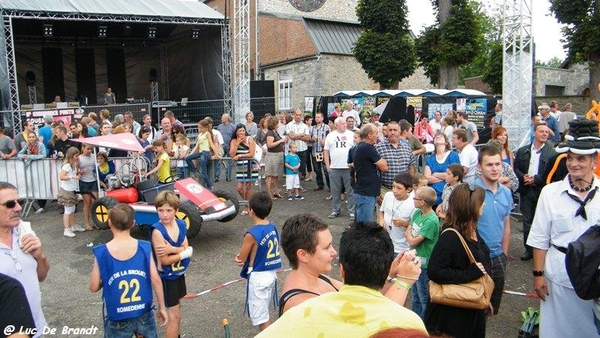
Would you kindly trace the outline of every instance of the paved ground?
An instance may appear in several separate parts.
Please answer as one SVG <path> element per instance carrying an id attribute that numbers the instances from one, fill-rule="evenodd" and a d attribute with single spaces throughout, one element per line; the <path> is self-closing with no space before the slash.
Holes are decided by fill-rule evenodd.
<path id="1" fill-rule="evenodd" d="M 79 233 L 75 239 L 69 239 L 62 236 L 61 216 L 54 203 L 50 203 L 44 215 L 30 215 L 27 219 L 41 238 L 51 265 L 49 276 L 42 286 L 42 296 L 44 312 L 51 328 L 56 328 L 59 335 L 67 325 L 72 328 L 102 327 L 102 302 L 100 293 L 91 294 L 88 287 L 90 269 L 93 260 L 90 245 L 104 243 L 110 239 L 110 231 L 98 231 Z M 232 259 L 238 250 L 245 231 L 250 224 L 248 216 L 239 216 L 230 223 L 209 222 L 203 225 L 199 235 L 189 241 L 195 251 L 186 278 L 189 293 L 198 293 L 238 278 L 239 270 Z M 183 300 L 182 337 L 224 337 L 221 319 L 228 318 L 232 337 L 252 337 L 257 333 L 244 313 L 245 282 L 241 281 L 192 299 Z M 515 337 L 521 324 L 520 312 L 531 306 L 538 306 L 538 300 L 505 294 L 499 315 L 489 320 L 487 337 Z M 311 192 L 316 183 L 309 182 L 303 184 L 309 190 L 304 201 L 276 201 L 271 218 L 280 229 L 286 218 L 296 212 L 313 212 L 325 218 L 330 211 L 330 202 L 325 200 L 326 192 Z M 531 262 L 523 262 L 518 259 L 509 262 L 506 289 L 521 292 L 532 291 Z M 342 216 L 329 222 L 334 237 L 335 247 L 339 247 L 339 238 L 344 227 L 350 221 L 344 209 Z M 513 221 L 511 252 L 516 258 L 522 253 L 521 224 Z M 216 187 L 236 191 L 233 183 L 218 183 Z M 135 231 L 134 236 L 144 238 L 140 231 Z M 284 259 L 284 268 L 289 268 L 288 261 Z M 81 211 L 76 214 L 78 221 L 82 216 Z M 281 273 L 280 282 L 285 278 L 286 273 Z M 70 337 L 85 336 L 80 334 L 71 334 Z M 339 275 L 335 267 L 333 276 Z M 101 329 L 94 335 L 101 336 Z"/>

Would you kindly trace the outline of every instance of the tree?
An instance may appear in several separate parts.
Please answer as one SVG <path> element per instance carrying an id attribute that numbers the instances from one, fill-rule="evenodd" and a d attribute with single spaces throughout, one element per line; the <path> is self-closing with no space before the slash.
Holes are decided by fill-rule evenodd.
<path id="1" fill-rule="evenodd" d="M 482 35 L 480 20 L 476 16 L 475 10 L 478 4 L 470 0 L 431 0 L 437 12 L 437 22 L 423 31 L 422 35 L 416 40 L 418 58 L 421 66 L 430 74 L 436 72 L 436 67 L 440 76 L 431 78 L 432 84 L 436 84 L 441 88 L 451 89 L 457 87 L 459 79 L 459 66 L 470 63 L 480 51 Z"/>
<path id="2" fill-rule="evenodd" d="M 551 6 L 551 10 L 558 21 L 566 26 L 562 30 L 565 37 L 563 41 L 568 49 L 568 54 L 571 59 L 576 62 L 588 62 L 590 79 L 589 78 L 590 97 L 600 102 L 600 93 L 594 90 L 600 82 L 600 28 L 600 1 L 596 0 L 550 0 Z"/>
<path id="3" fill-rule="evenodd" d="M 409 35 L 409 27 L 406 17 L 407 9 L 404 0 L 360 0 L 357 7 L 357 15 L 363 30 L 353 49 L 354 55 L 371 79 L 379 83 L 381 88 L 397 88 L 397 83 L 403 79 L 413 74 L 417 66 L 416 56 L 414 50 L 414 44 Z"/>
<path id="4" fill-rule="evenodd" d="M 555 56 L 556 57 L 554 57 L 547 61 L 536 60 L 535 62 L 535 66 L 546 67 L 559 68 L 563 62 L 564 61 L 560 58 Z"/>

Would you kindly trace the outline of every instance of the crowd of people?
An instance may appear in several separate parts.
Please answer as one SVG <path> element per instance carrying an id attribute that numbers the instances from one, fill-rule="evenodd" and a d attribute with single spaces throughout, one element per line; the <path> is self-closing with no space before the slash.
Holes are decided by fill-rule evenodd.
<path id="1" fill-rule="evenodd" d="M 228 113 L 215 128 L 211 117 L 199 121 L 196 143 L 191 145 L 181 122 L 168 110 L 162 119 L 160 131 L 153 128 L 150 116 L 145 116 L 141 125 L 133 120 L 131 114 L 117 115 L 111 123 L 108 111 L 85 116 L 72 131 L 48 118 L 36 136 L 32 124 L 25 123 L 18 150 L 0 132 L 0 149 L 5 159 L 17 155 L 25 161 L 51 156 L 65 160 L 60 171 L 59 203 L 63 206 L 64 237 L 74 237 L 77 231 L 93 230 L 84 211 L 85 227 L 75 223 L 76 191 L 97 194 L 95 175 L 91 175 L 97 164 L 101 187 L 111 189 L 106 179 L 115 169 L 110 157 L 129 156 L 106 149 L 93 158 L 91 146 L 70 139 L 89 136 L 96 119 L 97 135 L 125 132 L 135 132 L 145 152 L 139 154 L 154 162 L 145 175 L 156 174 L 159 183 L 190 176 L 211 190 L 224 168 L 226 182 L 235 179 L 238 192 L 249 204 L 241 211 L 252 223 L 234 260 L 248 280 L 246 308 L 261 337 L 279 337 L 291 332 L 302 335 L 374 336 L 387 330 L 404 329 L 422 336 L 441 334 L 459 337 L 486 337 L 486 316 L 499 314 L 510 252 L 511 216 L 517 192 L 523 217 L 523 261 L 533 260 L 534 289 L 542 300 L 540 331 L 542 337 L 593 336 L 600 332 L 594 319 L 595 302 L 580 299 L 572 289 L 564 263 L 565 248 L 588 228 L 600 220 L 600 200 L 594 198 L 600 184 L 596 176 L 600 138 L 596 121 L 571 120 L 564 131 L 555 132 L 545 105 L 539 106 L 541 119 L 532 119 L 531 142 L 513 153 L 508 146 L 508 134 L 502 125 L 500 104 L 492 121 L 492 140 L 476 149 L 479 136 L 476 127 L 464 112 L 435 112 L 431 122 L 424 112 L 414 126 L 407 120 L 380 122 L 377 113 L 365 122 L 349 103 L 343 113 L 339 105 L 330 117 L 318 111 L 313 120 L 300 110 L 263 116 L 257 124 L 251 111 L 243 122 L 234 126 Z M 108 322 L 128 322 L 120 327 L 149 336 L 156 334 L 156 325 L 145 325 L 153 289 L 158 303 L 158 312 L 169 337 L 178 337 L 181 318 L 179 301 L 186 293 L 185 272 L 194 250 L 187 244 L 185 225 L 174 218 L 180 202 L 172 192 L 158 194 L 155 204 L 160 221 L 152 226 L 151 245 L 129 237 L 133 214 L 124 204 L 111 210 L 109 216 L 114 240 L 94 249 L 95 261 L 90 283 L 92 292 L 104 288 Z M 0 246 L 7 254 L 26 256 L 41 282 L 49 267 L 38 238 L 19 221 L 20 203 L 14 186 L 0 182 L 0 227 L 6 235 Z M 469 309 L 433 303 L 429 296 L 428 283 L 461 284 L 476 280 L 487 273 L 495 283 L 486 309 Z M 325 215 L 299 213 L 287 219 L 280 232 L 268 217 L 277 200 L 302 201 L 312 179 L 315 192 L 327 189 L 332 212 Z M 122 266 L 106 264 L 111 259 L 130 262 L 146 274 L 142 292 L 136 306 L 118 309 L 116 285 L 104 282 Z M 36 327 L 43 327 L 38 284 L 18 277 L 16 264 L 0 264 L 1 272 L 22 282 Z M 337 255 L 328 226 L 320 217 L 339 218 L 344 207 L 351 225 L 341 236 L 339 252 L 340 280 L 327 276 Z M 281 289 L 281 299 L 277 293 L 276 271 L 281 265 L 280 245 L 292 268 Z M 425 152 L 424 142 L 432 144 L 433 152 L 423 160 L 423 173 L 417 171 L 418 155 Z M 269 318 L 269 299 L 279 299 L 279 320 Z M 265 178 L 265 189 L 252 193 L 254 183 Z M 460 241 L 464 240 L 477 262 L 471 262 Z M 411 291 L 412 312 L 403 307 Z M 280 188 L 280 177 L 285 176 L 286 199 Z M 550 169 L 560 165 L 564 167 L 562 176 Z M 15 238 L 28 245 L 15 246 Z M 564 163 L 556 153 L 566 153 Z M 131 278 L 123 278 L 122 283 L 133 283 Z"/>

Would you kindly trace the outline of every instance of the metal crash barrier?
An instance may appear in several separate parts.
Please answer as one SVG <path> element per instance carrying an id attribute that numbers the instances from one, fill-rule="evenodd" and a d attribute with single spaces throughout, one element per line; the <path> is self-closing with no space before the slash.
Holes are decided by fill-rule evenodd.
<path id="1" fill-rule="evenodd" d="M 22 213 L 24 218 L 28 215 L 35 200 L 56 200 L 60 186 L 60 169 L 63 163 L 62 159 L 43 158 L 45 159 L 27 160 L 16 159 L 0 160 L 0 181 L 8 182 L 16 186 L 19 198 L 26 200 Z M 134 158 L 110 158 L 115 164 L 116 172 L 122 175 L 132 175 L 135 168 L 145 169 L 142 163 L 136 164 Z"/>

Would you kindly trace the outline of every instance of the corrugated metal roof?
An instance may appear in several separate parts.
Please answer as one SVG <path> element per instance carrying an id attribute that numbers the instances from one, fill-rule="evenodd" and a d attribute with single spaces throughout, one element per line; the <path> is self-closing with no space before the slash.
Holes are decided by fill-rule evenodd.
<path id="1" fill-rule="evenodd" d="M 330 54 L 353 55 L 352 49 L 359 36 L 361 33 L 361 29 L 359 25 L 345 22 L 338 22 L 303 18 L 308 32 L 319 54 Z"/>

